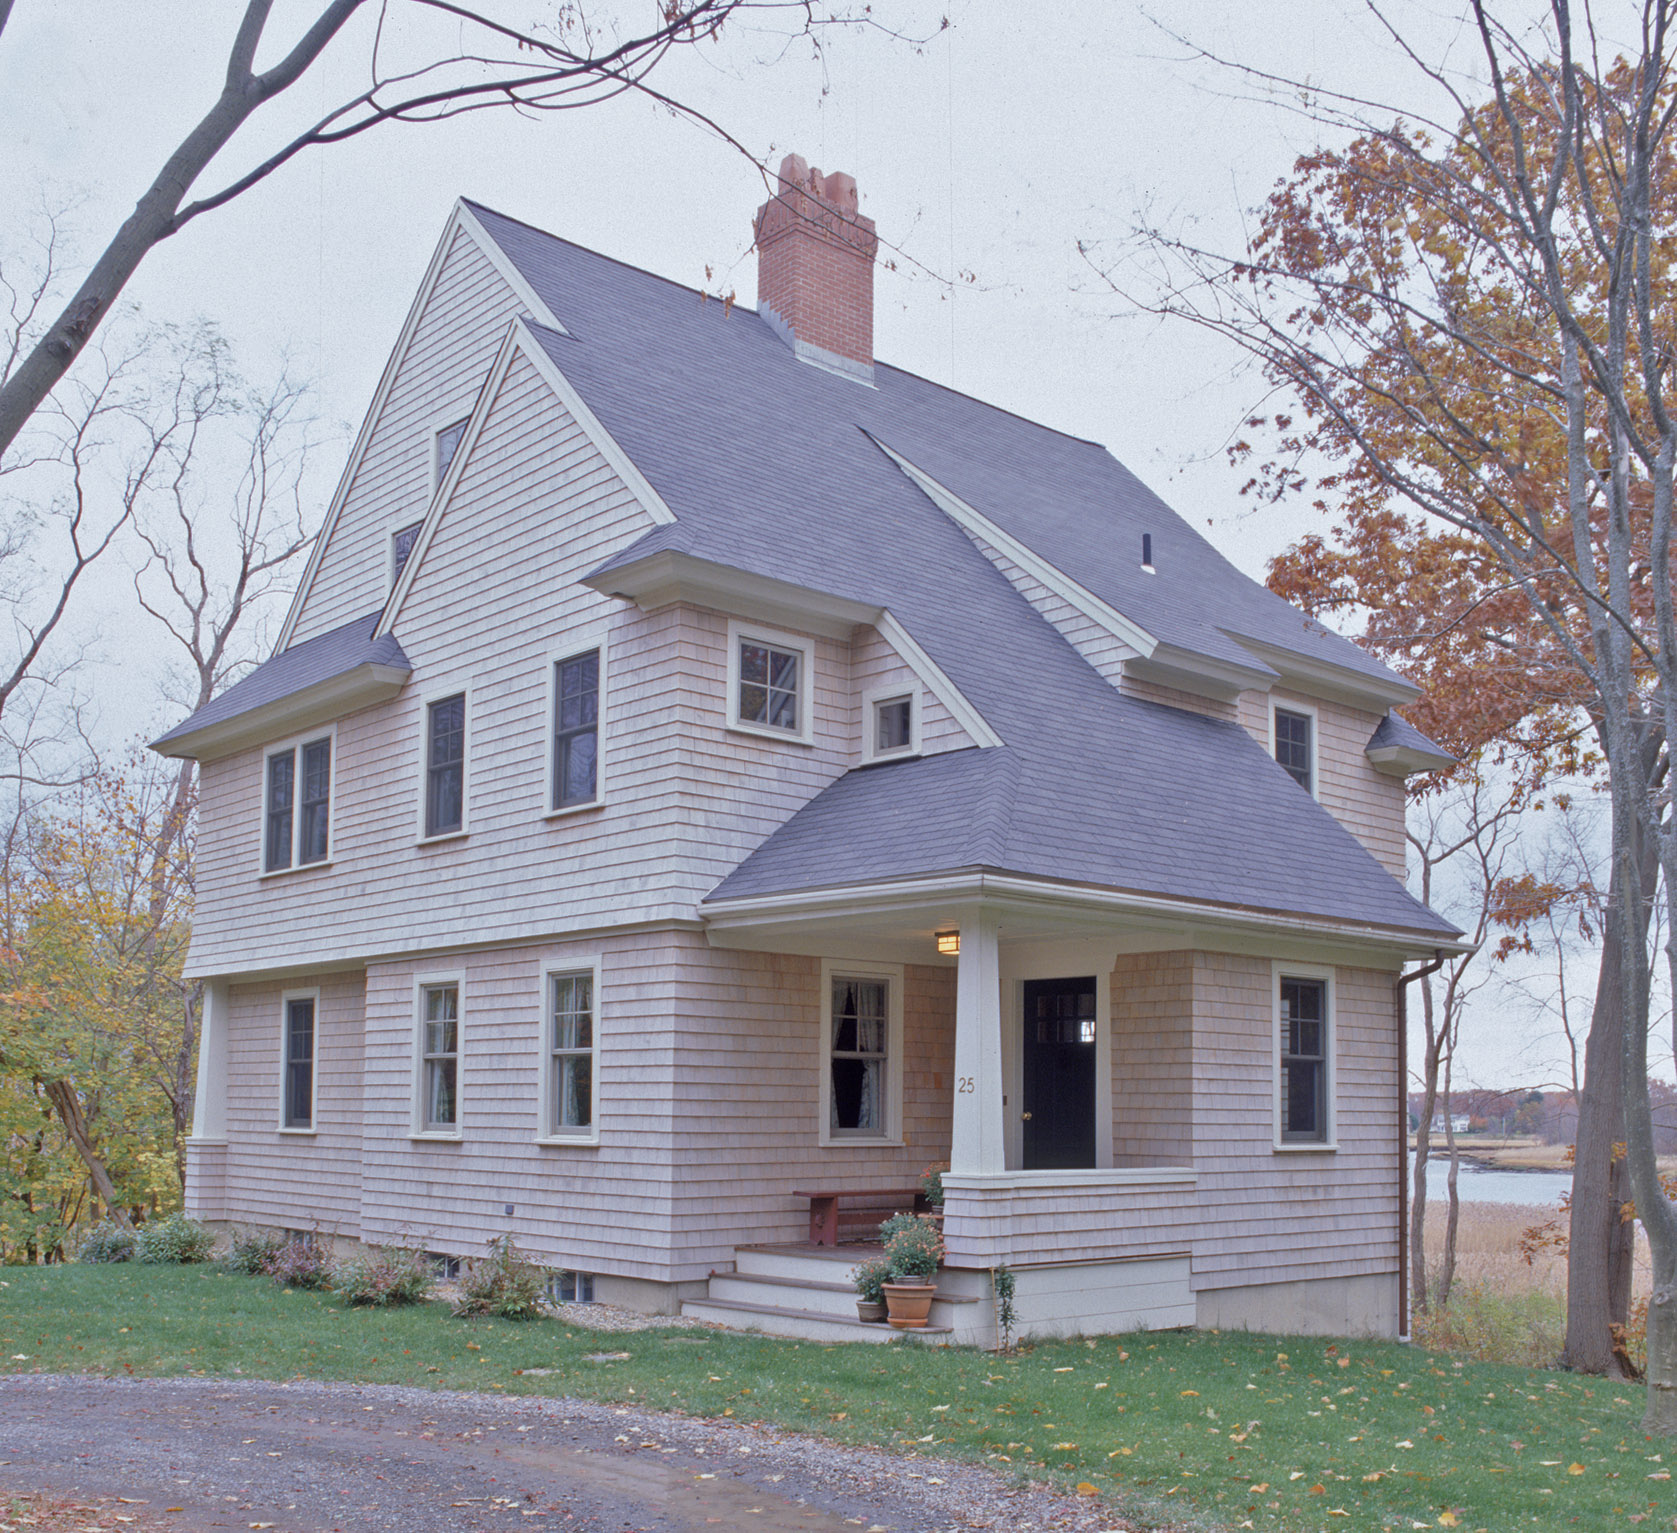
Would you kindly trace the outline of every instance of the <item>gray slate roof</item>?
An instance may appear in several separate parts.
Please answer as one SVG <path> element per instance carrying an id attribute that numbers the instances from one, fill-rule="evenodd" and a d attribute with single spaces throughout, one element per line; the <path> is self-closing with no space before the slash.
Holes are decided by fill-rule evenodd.
<path id="1" fill-rule="evenodd" d="M 1006 745 L 853 771 L 819 795 L 749 857 L 710 898 L 781 892 L 978 866 L 1121 889 L 1448 935 L 1456 929 L 1415 900 L 1239 727 L 1121 695 L 1101 678 L 874 443 L 884 442 L 1163 640 L 1250 666 L 1256 663 L 1219 625 L 1376 677 L 1393 674 L 1350 642 L 1310 621 L 1236 570 L 1100 446 L 1066 436 L 880 363 L 871 388 L 799 361 L 761 318 L 474 206 L 482 225 L 571 334 L 533 327 L 541 343 L 676 516 L 612 563 L 668 548 L 889 609 L 1001 735 Z M 1141 532 L 1152 532 L 1156 577 L 1139 572 Z"/>
<path id="2" fill-rule="evenodd" d="M 222 723 L 372 662 L 409 671 L 412 666 L 394 635 L 371 637 L 381 612 L 377 611 L 280 652 L 153 742 L 154 749 L 206 727 Z"/>

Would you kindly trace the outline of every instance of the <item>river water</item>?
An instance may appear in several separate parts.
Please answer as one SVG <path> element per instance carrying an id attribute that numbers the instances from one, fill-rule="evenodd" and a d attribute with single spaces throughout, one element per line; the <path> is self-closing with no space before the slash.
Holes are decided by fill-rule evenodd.
<path id="1" fill-rule="evenodd" d="M 1571 1173 L 1555 1171 L 1521 1171 L 1484 1168 L 1464 1159 L 1459 1169 L 1458 1190 L 1462 1202 L 1524 1204 L 1553 1209 L 1571 1186 Z M 1448 1158 L 1428 1157 L 1428 1200 L 1444 1198 L 1449 1165 Z"/>

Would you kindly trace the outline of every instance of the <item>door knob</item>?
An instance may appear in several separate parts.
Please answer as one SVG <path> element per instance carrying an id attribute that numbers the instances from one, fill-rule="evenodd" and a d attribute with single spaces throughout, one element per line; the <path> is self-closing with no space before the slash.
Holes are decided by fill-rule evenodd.
<path id="1" fill-rule="evenodd" d="M 1027 1121 L 1031 1120 L 1033 1114 L 1029 1111 L 1022 1112 L 1022 1120 Z"/>

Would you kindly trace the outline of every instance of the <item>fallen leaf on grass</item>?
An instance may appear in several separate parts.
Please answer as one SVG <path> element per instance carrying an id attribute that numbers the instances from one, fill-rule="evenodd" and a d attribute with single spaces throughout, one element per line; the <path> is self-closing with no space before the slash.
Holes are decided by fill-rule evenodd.
<path id="1" fill-rule="evenodd" d="M 1574 1462 L 1568 1466 L 1568 1475 L 1582 1475 L 1586 1472 L 1585 1467 L 1580 1463 Z"/>
<path id="2" fill-rule="evenodd" d="M 1079 1481 L 1075 1487 L 1076 1493 L 1082 1496 L 1095 1496 L 1099 1495 L 1098 1487 L 1087 1481 Z"/>

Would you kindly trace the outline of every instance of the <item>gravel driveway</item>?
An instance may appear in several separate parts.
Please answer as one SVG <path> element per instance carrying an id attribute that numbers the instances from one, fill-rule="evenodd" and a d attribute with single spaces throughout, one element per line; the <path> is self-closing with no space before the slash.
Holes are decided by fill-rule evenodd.
<path id="1" fill-rule="evenodd" d="M 274 1533 L 373 1533 L 384 1528 L 414 1533 L 529 1527 L 592 1533 L 789 1533 L 930 1532 L 983 1528 L 1080 1533 L 1127 1528 L 1086 1500 L 1026 1487 L 980 1468 L 842 1446 L 764 1427 L 681 1417 L 579 1401 L 519 1399 L 381 1386 L 23 1375 L 0 1378 L 0 1490 L 92 1499 L 117 1498 L 138 1526 L 192 1533 L 273 1528 Z"/>

